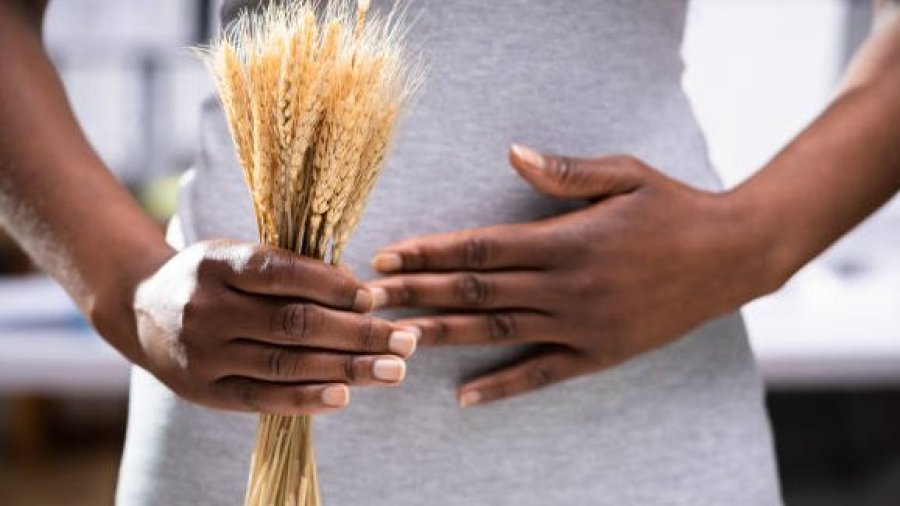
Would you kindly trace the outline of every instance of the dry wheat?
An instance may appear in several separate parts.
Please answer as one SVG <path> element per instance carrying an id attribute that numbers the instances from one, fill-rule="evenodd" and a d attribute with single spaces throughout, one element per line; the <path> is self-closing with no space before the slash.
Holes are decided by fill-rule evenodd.
<path id="1" fill-rule="evenodd" d="M 332 1 L 322 8 L 316 0 L 299 0 L 292 2 L 272 2 L 256 10 L 246 10 L 206 52 L 208 66 L 213 73 L 240 164 L 251 195 L 260 241 L 337 264 L 384 164 L 399 119 L 420 82 L 424 71 L 402 46 L 401 15 L 370 16 L 368 0 L 360 0 L 354 13 L 345 1 Z M 263 413 L 258 426 L 245 503 L 249 506 L 310 506 L 320 504 L 311 437 L 311 418 Z"/>

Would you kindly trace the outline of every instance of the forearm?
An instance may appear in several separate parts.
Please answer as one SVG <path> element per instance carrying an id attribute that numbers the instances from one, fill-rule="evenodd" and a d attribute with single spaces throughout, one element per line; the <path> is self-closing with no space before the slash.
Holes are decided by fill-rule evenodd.
<path id="1" fill-rule="evenodd" d="M 766 239 L 771 289 L 779 286 L 801 267 L 891 198 L 900 188 L 900 19 L 896 16 L 865 44 L 852 63 L 837 98 L 825 112 L 757 174 L 733 192 L 752 218 L 752 222 Z"/>
<path id="2" fill-rule="evenodd" d="M 71 111 L 59 79 L 43 48 L 40 38 L 40 15 L 37 8 L 22 7 L 23 2 L 3 2 L 0 6 L 0 60 L 5 64 L 0 79 L 0 219 L 3 225 L 39 265 L 60 282 L 106 338 L 127 356 L 134 360 L 137 348 L 134 339 L 133 318 L 129 317 L 132 289 L 135 283 L 161 263 L 170 253 L 157 226 L 145 216 L 127 192 L 108 171 L 85 139 Z"/>

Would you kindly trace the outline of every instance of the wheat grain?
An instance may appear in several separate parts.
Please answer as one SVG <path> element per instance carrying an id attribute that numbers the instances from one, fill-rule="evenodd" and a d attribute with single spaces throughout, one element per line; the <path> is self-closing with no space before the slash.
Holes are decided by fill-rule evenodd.
<path id="1" fill-rule="evenodd" d="M 403 47 L 402 16 L 393 11 L 386 18 L 369 14 L 369 0 L 360 0 L 354 13 L 345 1 L 332 1 L 319 11 L 317 0 L 300 0 L 293 2 L 273 2 L 257 10 L 246 10 L 206 52 L 208 66 L 215 76 L 217 88 L 253 204 L 261 242 L 336 263 L 360 217 L 369 194 L 385 162 L 399 117 L 422 79 L 423 70 Z M 309 417 L 262 414 L 258 425 L 245 501 L 247 506 L 312 506 L 320 503 Z"/>

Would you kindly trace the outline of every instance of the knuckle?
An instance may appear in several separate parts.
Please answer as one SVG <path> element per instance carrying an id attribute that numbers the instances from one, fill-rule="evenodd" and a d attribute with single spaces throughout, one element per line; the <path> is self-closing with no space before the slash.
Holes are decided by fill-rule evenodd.
<path id="1" fill-rule="evenodd" d="M 218 304 L 207 295 L 195 294 L 181 306 L 180 335 L 187 339 L 197 335 L 207 335 L 210 331 L 214 331 L 218 320 L 215 313 Z"/>
<path id="2" fill-rule="evenodd" d="M 272 283 L 278 281 L 278 276 L 277 261 L 274 255 L 264 249 L 253 253 L 251 263 L 253 272 L 266 283 Z M 290 269 L 290 263 L 294 260 L 288 255 L 286 262 Z"/>
<path id="3" fill-rule="evenodd" d="M 527 385 L 531 388 L 537 389 L 548 385 L 552 383 L 554 379 L 553 370 L 545 364 L 536 363 L 528 367 L 525 372 L 525 380 Z"/>
<path id="4" fill-rule="evenodd" d="M 333 279 L 335 293 L 336 293 L 342 307 L 349 309 L 353 308 L 356 298 L 357 290 L 360 288 L 357 283 L 342 273 L 338 273 Z"/>
<path id="5" fill-rule="evenodd" d="M 459 276 L 456 286 L 456 294 L 457 298 L 464 306 L 473 307 L 483 307 L 489 304 L 493 296 L 492 286 L 478 275 L 469 273 Z"/>
<path id="6" fill-rule="evenodd" d="M 305 368 L 303 362 L 294 355 L 286 350 L 276 348 L 269 352 L 267 362 L 267 369 L 273 378 L 284 379 L 295 379 L 303 377 L 305 372 Z"/>
<path id="7" fill-rule="evenodd" d="M 552 239 L 554 243 L 554 247 L 549 249 L 558 254 L 557 260 L 568 259 L 570 264 L 573 256 L 575 260 L 584 259 L 592 250 L 593 245 L 587 240 L 594 235 L 595 223 L 585 223 L 583 224 L 577 224 L 565 227 L 560 227 L 551 231 L 549 235 Z"/>
<path id="8" fill-rule="evenodd" d="M 591 276 L 579 275 L 570 275 L 567 280 L 566 285 L 570 293 L 577 298 L 592 298 L 595 294 L 596 288 L 600 283 Z"/>
<path id="9" fill-rule="evenodd" d="M 556 156 L 550 158 L 548 165 L 548 171 L 554 179 L 556 183 L 563 187 L 571 185 L 573 183 L 575 168 L 575 163 L 573 159 L 567 156 Z"/>
<path id="10" fill-rule="evenodd" d="M 254 411 L 261 411 L 262 407 L 262 402 L 258 392 L 249 381 L 242 380 L 234 382 L 232 387 L 236 397 L 241 404 Z"/>
<path id="11" fill-rule="evenodd" d="M 463 260 L 465 268 L 479 269 L 484 267 L 489 263 L 490 245 L 488 240 L 480 237 L 470 236 L 464 241 L 463 248 L 463 252 L 464 256 Z"/>
<path id="12" fill-rule="evenodd" d="M 322 316 L 316 314 L 316 310 L 314 306 L 306 303 L 298 304 L 287 304 L 278 309 L 273 315 L 272 321 L 270 325 L 273 333 L 280 334 L 288 337 L 293 341 L 301 343 L 308 341 L 311 337 L 317 324 L 317 320 Z"/>
<path id="13" fill-rule="evenodd" d="M 203 246 L 201 255 L 196 265 L 198 279 L 214 279 L 219 278 L 233 270 L 233 264 L 227 260 L 231 256 L 226 253 L 230 247 L 225 245 L 223 241 L 214 241 Z"/>
<path id="14" fill-rule="evenodd" d="M 205 256 L 197 263 L 197 276 L 199 280 L 207 280 L 217 277 L 221 267 L 221 261 L 215 258 Z"/>
<path id="15" fill-rule="evenodd" d="M 294 406 L 304 407 L 308 407 L 315 404 L 313 397 L 307 388 L 297 388 L 292 391 L 291 397 L 291 401 Z"/>
<path id="16" fill-rule="evenodd" d="M 488 399 L 497 400 L 505 398 L 510 396 L 513 390 L 508 382 L 504 380 L 501 380 L 496 382 L 488 391 Z"/>
<path id="17" fill-rule="evenodd" d="M 285 365 L 284 363 L 285 357 L 284 351 L 279 349 L 274 349 L 269 352 L 267 360 L 267 369 L 272 376 L 276 378 L 283 377 L 284 373 Z"/>
<path id="18" fill-rule="evenodd" d="M 430 262 L 429 263 L 428 255 L 418 247 L 413 247 L 396 253 L 400 255 L 402 262 L 402 271 L 421 271 L 428 270 Z"/>
<path id="19" fill-rule="evenodd" d="M 357 373 L 356 362 L 357 362 L 355 358 L 351 356 L 341 357 L 341 366 L 343 370 L 343 374 L 347 382 L 352 383 L 357 381 L 358 374 Z"/>
<path id="20" fill-rule="evenodd" d="M 197 320 L 203 309 L 203 303 L 201 299 L 195 295 L 185 302 L 182 308 L 182 329 L 187 328 L 192 325 Z"/>
<path id="21" fill-rule="evenodd" d="M 442 319 L 438 319 L 433 321 L 433 340 L 435 344 L 439 344 L 444 343 L 449 339 L 450 331 L 450 327 L 448 323 Z"/>
<path id="22" fill-rule="evenodd" d="M 274 349 L 269 353 L 268 362 L 268 369 L 272 377 L 280 379 L 288 379 L 292 380 L 297 379 L 304 378 L 307 372 L 305 363 L 296 355 L 286 350 L 280 349 Z"/>
<path id="23" fill-rule="evenodd" d="M 627 154 L 619 156 L 620 163 L 624 166 L 631 169 L 638 169 L 643 167 L 643 162 L 638 158 L 632 155 Z"/>
<path id="24" fill-rule="evenodd" d="M 494 341 L 499 341 L 511 339 L 515 337 L 517 333 L 517 326 L 515 316 L 505 313 L 489 313 L 485 315 L 487 321 L 488 337 Z"/>
<path id="25" fill-rule="evenodd" d="M 634 174 L 643 172 L 647 167 L 643 160 L 630 154 L 621 154 L 623 155 L 618 155 L 612 158 L 613 166 L 621 172 Z"/>
<path id="26" fill-rule="evenodd" d="M 360 350 L 365 351 L 372 351 L 377 348 L 378 340 L 378 331 L 376 323 L 373 317 L 365 316 L 363 319 L 359 328 L 359 342 Z"/>
<path id="27" fill-rule="evenodd" d="M 246 264 L 239 270 L 238 274 L 246 275 L 256 279 L 261 283 L 273 287 L 279 287 L 289 283 L 294 279 L 300 279 L 304 276 L 299 273 L 306 268 L 303 259 L 298 255 L 273 248 L 258 248 L 249 254 Z"/>
<path id="28" fill-rule="evenodd" d="M 408 306 L 417 304 L 418 300 L 418 295 L 415 289 L 410 282 L 404 280 L 399 283 L 393 291 L 392 298 L 395 297 L 398 302 L 403 305 Z"/>

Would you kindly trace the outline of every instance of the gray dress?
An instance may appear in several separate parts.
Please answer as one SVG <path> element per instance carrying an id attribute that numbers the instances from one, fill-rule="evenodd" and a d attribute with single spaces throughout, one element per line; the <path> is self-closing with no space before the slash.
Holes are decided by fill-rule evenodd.
<path id="1" fill-rule="evenodd" d="M 610 371 L 581 378 L 529 395 L 470 410 L 457 408 L 453 391 L 462 379 L 506 360 L 518 350 L 487 348 L 422 349 L 411 361 L 408 378 L 402 388 L 356 390 L 346 412 L 316 418 L 315 437 L 324 502 L 333 506 L 494 505 L 778 505 L 781 499 L 761 386 L 740 316 L 735 313 L 707 324 L 674 343 Z M 683 66 L 680 51 L 687 0 L 415 0 L 411 11 L 419 16 L 411 35 L 432 66 L 425 90 L 405 124 L 395 152 L 347 253 L 347 260 L 361 277 L 373 277 L 367 261 L 380 246 L 410 236 L 497 223 L 520 222 L 565 211 L 573 206 L 537 195 L 507 167 L 506 150 L 512 140 L 549 151 L 577 155 L 631 153 L 692 186 L 715 188 L 720 184 L 709 162 L 705 143 L 681 86 Z M 241 505 L 257 416 L 209 410 L 181 400 L 143 370 L 133 371 L 129 424 L 117 498 L 120 505 Z M 220 108 L 212 100 L 205 106 L 199 157 L 183 188 L 172 241 L 189 243 L 217 236 L 256 240 L 250 205 Z"/>

